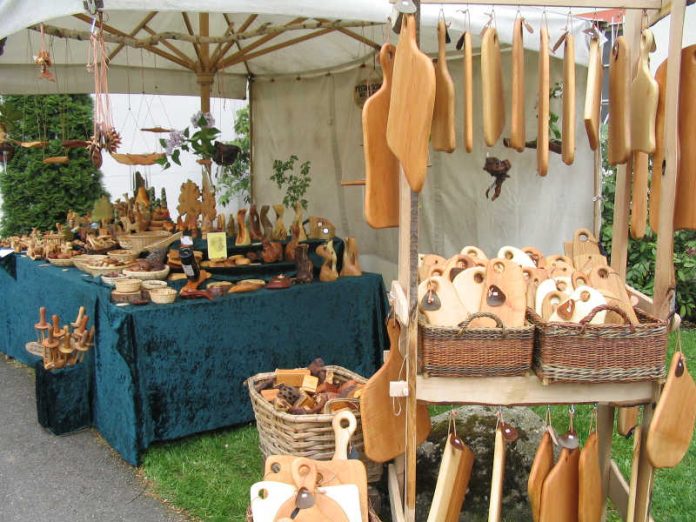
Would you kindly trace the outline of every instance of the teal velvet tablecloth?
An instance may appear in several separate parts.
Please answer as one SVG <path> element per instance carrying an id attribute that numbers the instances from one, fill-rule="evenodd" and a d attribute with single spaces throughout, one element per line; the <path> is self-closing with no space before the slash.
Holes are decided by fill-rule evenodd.
<path id="1" fill-rule="evenodd" d="M 65 270 L 19 256 L 16 260 L 16 279 L 0 267 L 0 351 L 30 365 L 37 360 L 23 349 L 26 341 L 37 338 L 33 326 L 37 319 L 39 305 L 72 321 L 81 305 L 96 322 L 97 332 L 94 357 L 89 359 L 91 378 L 92 422 L 108 442 L 131 464 L 137 464 L 142 451 L 155 441 L 171 440 L 191 434 L 252 421 L 253 414 L 243 381 L 250 376 L 280 367 L 304 366 L 316 357 L 322 357 L 327 363 L 340 365 L 368 377 L 379 367 L 382 352 L 388 345 L 383 321 L 386 315 L 386 297 L 381 275 L 371 274 L 279 290 L 262 290 L 253 293 L 228 295 L 211 302 L 206 300 L 178 301 L 173 304 L 118 307 L 110 302 L 110 288 L 72 268 Z"/>

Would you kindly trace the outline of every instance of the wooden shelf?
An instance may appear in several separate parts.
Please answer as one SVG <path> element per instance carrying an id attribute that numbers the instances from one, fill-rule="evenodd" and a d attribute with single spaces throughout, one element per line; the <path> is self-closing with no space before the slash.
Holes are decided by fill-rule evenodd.
<path id="1" fill-rule="evenodd" d="M 626 406 L 651 403 L 654 399 L 657 386 L 652 382 L 583 384 L 561 383 L 543 385 L 535 375 L 513 377 L 471 378 L 461 378 L 427 377 L 418 374 L 416 384 L 417 400 L 435 404 L 440 403 L 449 404 L 453 403 L 511 406 L 558 404 L 602 403 L 617 406 Z"/>

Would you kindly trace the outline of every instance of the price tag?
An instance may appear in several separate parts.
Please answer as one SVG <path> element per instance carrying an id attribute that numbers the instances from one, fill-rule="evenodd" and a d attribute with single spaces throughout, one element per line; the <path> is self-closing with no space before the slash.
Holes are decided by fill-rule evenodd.
<path id="1" fill-rule="evenodd" d="M 227 259 L 227 240 L 225 232 L 207 232 L 208 254 L 208 259 Z"/>

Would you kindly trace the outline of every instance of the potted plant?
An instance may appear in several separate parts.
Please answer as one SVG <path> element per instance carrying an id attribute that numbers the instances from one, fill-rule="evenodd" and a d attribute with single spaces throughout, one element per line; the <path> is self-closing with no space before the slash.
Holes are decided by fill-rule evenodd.
<path id="1" fill-rule="evenodd" d="M 287 161 L 278 160 L 274 160 L 273 165 L 274 172 L 270 179 L 275 182 L 279 189 L 285 189 L 285 195 L 283 199 L 283 203 L 286 207 L 291 208 L 299 202 L 305 210 L 308 203 L 304 197 L 311 183 L 311 178 L 309 174 L 311 167 L 311 161 L 306 161 L 299 165 L 299 172 L 295 172 L 295 163 L 299 161 L 298 157 L 293 154 Z"/>

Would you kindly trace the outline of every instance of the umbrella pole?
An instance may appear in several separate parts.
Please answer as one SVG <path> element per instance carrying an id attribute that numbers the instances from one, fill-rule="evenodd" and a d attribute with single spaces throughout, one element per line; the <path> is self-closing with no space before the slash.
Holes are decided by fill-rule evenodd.
<path id="1" fill-rule="evenodd" d="M 197 82 L 200 87 L 200 91 L 201 111 L 205 113 L 210 112 L 210 99 L 211 89 L 215 74 L 211 72 L 209 47 L 209 43 L 200 43 L 200 52 L 198 53 L 200 64 L 200 68 L 197 77 Z M 199 13 L 199 33 L 201 37 L 209 37 L 209 13 Z"/>

